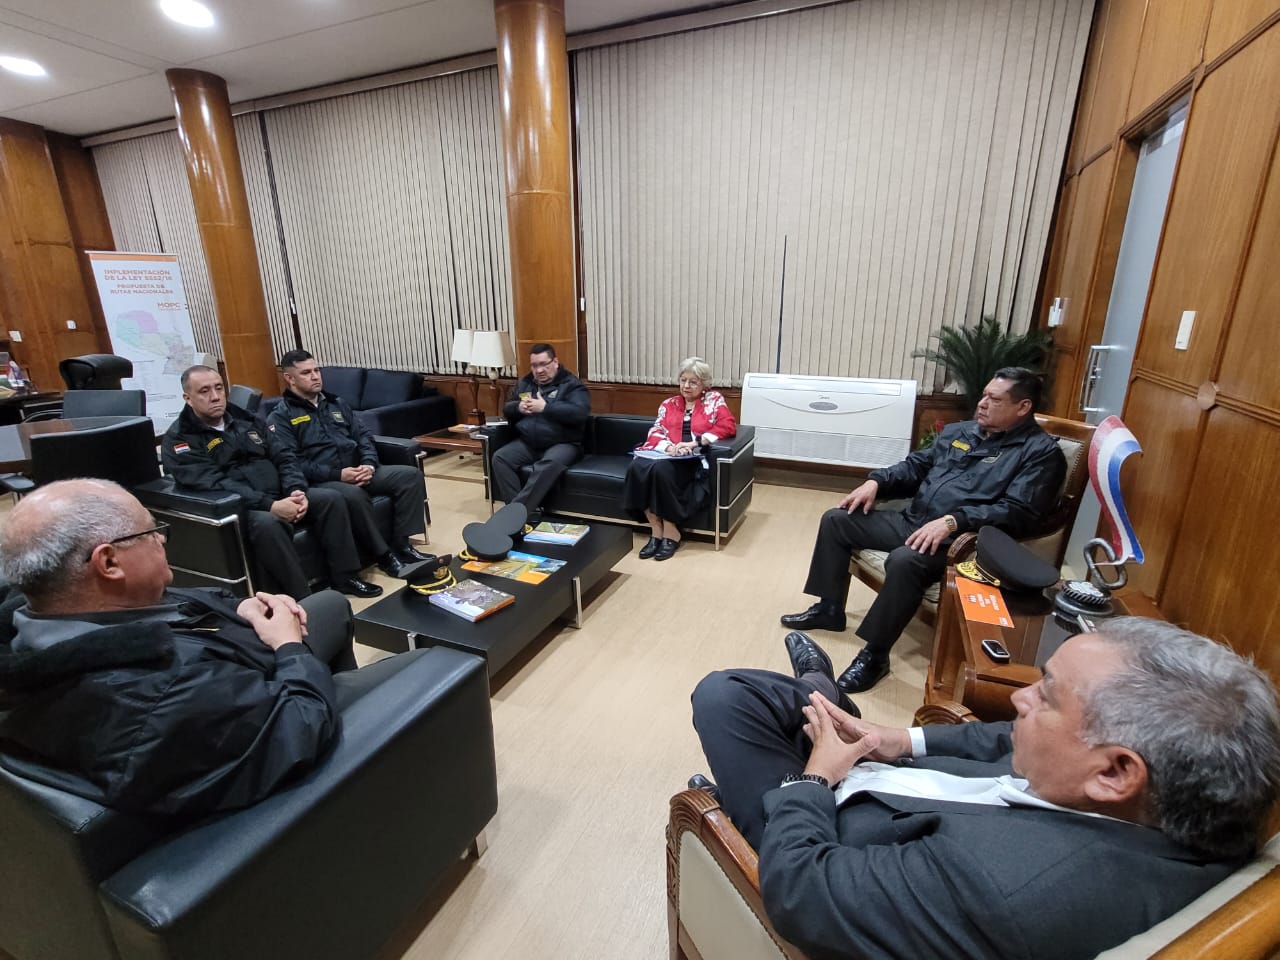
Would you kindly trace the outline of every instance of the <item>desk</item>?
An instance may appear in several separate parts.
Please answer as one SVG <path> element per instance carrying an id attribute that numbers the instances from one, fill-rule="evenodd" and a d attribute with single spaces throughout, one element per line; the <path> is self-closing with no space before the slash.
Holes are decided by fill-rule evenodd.
<path id="1" fill-rule="evenodd" d="M 1041 676 L 1040 667 L 1075 630 L 1060 625 L 1052 615 L 1052 601 L 1042 594 L 1026 595 L 1005 591 L 1005 601 L 1014 622 L 1011 628 L 964 620 L 954 566 L 948 566 L 944 580 L 933 649 L 925 687 L 925 707 L 949 701 L 962 704 L 984 721 L 1012 719 L 1016 713 L 1009 698 L 1016 689 L 1035 683 Z M 1135 591 L 1122 591 L 1113 598 L 1117 614 L 1160 618 L 1159 612 L 1145 596 Z M 996 664 L 981 649 L 981 641 L 989 638 L 1001 641 L 1011 654 L 1010 664 Z"/>
<path id="2" fill-rule="evenodd" d="M 61 399 L 62 395 L 61 391 L 41 391 L 25 387 L 0 396 L 0 424 L 12 425 L 20 422 L 24 415 L 24 408 L 26 404 Z"/>
<path id="3" fill-rule="evenodd" d="M 28 472 L 31 467 L 30 439 L 34 436 L 53 433 L 68 432 L 108 426 L 135 418 L 118 416 L 46 420 L 0 426 L 0 472 Z"/>

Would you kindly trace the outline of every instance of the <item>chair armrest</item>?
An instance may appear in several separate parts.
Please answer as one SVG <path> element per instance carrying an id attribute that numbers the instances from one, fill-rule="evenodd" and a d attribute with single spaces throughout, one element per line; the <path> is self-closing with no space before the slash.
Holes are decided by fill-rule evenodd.
<path id="1" fill-rule="evenodd" d="M 493 460 L 496 453 L 503 446 L 517 438 L 518 434 L 514 426 L 508 423 L 485 426 L 476 435 L 482 445 L 482 462 L 488 500 L 492 504 L 496 495 L 493 482 Z"/>
<path id="2" fill-rule="evenodd" d="M 923 726 L 933 724 L 955 724 L 973 722 L 979 722 L 979 718 L 966 707 L 959 703 L 950 700 L 924 704 L 915 711 L 913 721 L 914 726 Z"/>
<path id="3" fill-rule="evenodd" d="M 967 559 L 972 554 L 976 553 L 977 536 L 976 532 L 966 532 L 957 536 L 948 549 L 947 559 L 950 566 Z"/>
<path id="4" fill-rule="evenodd" d="M 486 668 L 482 658 L 437 646 L 422 653 L 344 711 L 339 739 L 328 757 L 304 779 L 253 806 L 198 825 L 141 855 L 102 884 L 101 897 L 122 956 L 140 958 L 261 955 L 267 943 L 273 957 L 372 956 L 480 833 L 497 809 L 496 770 Z"/>
<path id="5" fill-rule="evenodd" d="M 781 957 L 804 960 L 805 954 L 782 939 L 766 917 L 759 889 L 758 856 L 710 795 L 701 790 L 687 790 L 672 797 L 667 834 L 668 909 L 671 956 L 677 956 L 677 944 L 689 956 L 732 956 L 746 960 L 757 957 Z M 703 869 L 708 863 L 682 862 L 682 855 L 692 855 L 699 846 L 698 861 L 703 861 L 702 850 L 714 864 L 714 869 Z M 707 940 L 715 940 L 709 952 Z"/>
<path id="6" fill-rule="evenodd" d="M 734 437 L 711 444 L 706 451 L 709 458 L 718 459 L 734 458 L 749 447 L 753 447 L 755 438 L 754 426 L 742 425 Z"/>
<path id="7" fill-rule="evenodd" d="M 1234 960 L 1264 960 L 1274 956 L 1280 945 L 1280 911 L 1275 908 L 1280 899 L 1280 868 L 1273 868 L 1265 876 L 1237 895 L 1158 952 L 1152 955 L 1152 960 L 1199 960 L 1206 957 L 1230 957 Z"/>
<path id="8" fill-rule="evenodd" d="M 375 436 L 373 439 L 380 462 L 389 465 L 401 465 L 416 466 L 418 457 L 421 452 L 421 448 L 415 439 L 387 436 Z"/>
<path id="9" fill-rule="evenodd" d="M 147 507 L 213 519 L 224 519 L 242 511 L 242 499 L 239 494 L 222 491 L 203 491 L 177 486 L 171 477 L 163 477 L 132 487 L 132 493 Z"/>

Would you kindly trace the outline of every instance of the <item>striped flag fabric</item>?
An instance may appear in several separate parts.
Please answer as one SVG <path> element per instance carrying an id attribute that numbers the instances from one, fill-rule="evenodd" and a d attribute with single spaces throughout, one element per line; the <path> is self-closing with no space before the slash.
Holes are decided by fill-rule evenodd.
<path id="1" fill-rule="evenodd" d="M 1142 453 L 1141 448 L 1135 436 L 1117 416 L 1111 415 L 1098 424 L 1089 449 L 1089 469 L 1092 486 L 1110 523 L 1112 532 L 1110 541 L 1119 562 L 1131 561 L 1142 564 L 1144 555 L 1122 500 L 1120 489 L 1120 472 L 1124 460 L 1133 453 Z"/>

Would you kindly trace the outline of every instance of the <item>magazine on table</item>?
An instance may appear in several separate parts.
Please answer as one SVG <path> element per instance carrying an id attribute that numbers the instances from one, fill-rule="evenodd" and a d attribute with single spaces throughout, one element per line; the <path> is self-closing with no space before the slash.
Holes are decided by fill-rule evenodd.
<path id="1" fill-rule="evenodd" d="M 543 557 L 512 550 L 505 559 L 491 562 L 482 560 L 473 560 L 462 565 L 463 570 L 497 576 L 526 583 L 537 584 L 543 582 L 552 574 L 564 566 L 567 561 Z"/>
<path id="2" fill-rule="evenodd" d="M 576 544 L 590 530 L 588 525 L 545 521 L 540 523 L 531 531 L 523 535 L 524 541 L 566 545 Z"/>
<path id="3" fill-rule="evenodd" d="M 477 580 L 467 579 L 458 582 L 446 590 L 429 595 L 429 602 L 451 613 L 473 622 L 485 618 L 500 609 L 513 603 L 516 598 L 512 595 L 495 589 Z"/>

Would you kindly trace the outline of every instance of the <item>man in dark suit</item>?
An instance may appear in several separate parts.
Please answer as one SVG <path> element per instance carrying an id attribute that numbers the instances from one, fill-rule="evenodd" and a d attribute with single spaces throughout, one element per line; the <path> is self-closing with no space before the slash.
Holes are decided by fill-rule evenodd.
<path id="1" fill-rule="evenodd" d="M 1280 718 L 1274 689 L 1263 673 L 1221 645 L 1161 622 L 1125 617 L 1067 641 L 1045 665 L 1043 680 L 1014 694 L 1015 722 L 897 729 L 872 724 L 835 705 L 837 693 L 829 657 L 802 632 L 786 637 L 795 677 L 756 670 L 721 671 L 705 677 L 693 694 L 694 721 L 726 812 L 760 854 L 760 883 L 767 913 L 780 933 L 816 957 L 1086 959 L 1154 925 L 1224 878 L 1252 853 L 1280 788 Z"/>

